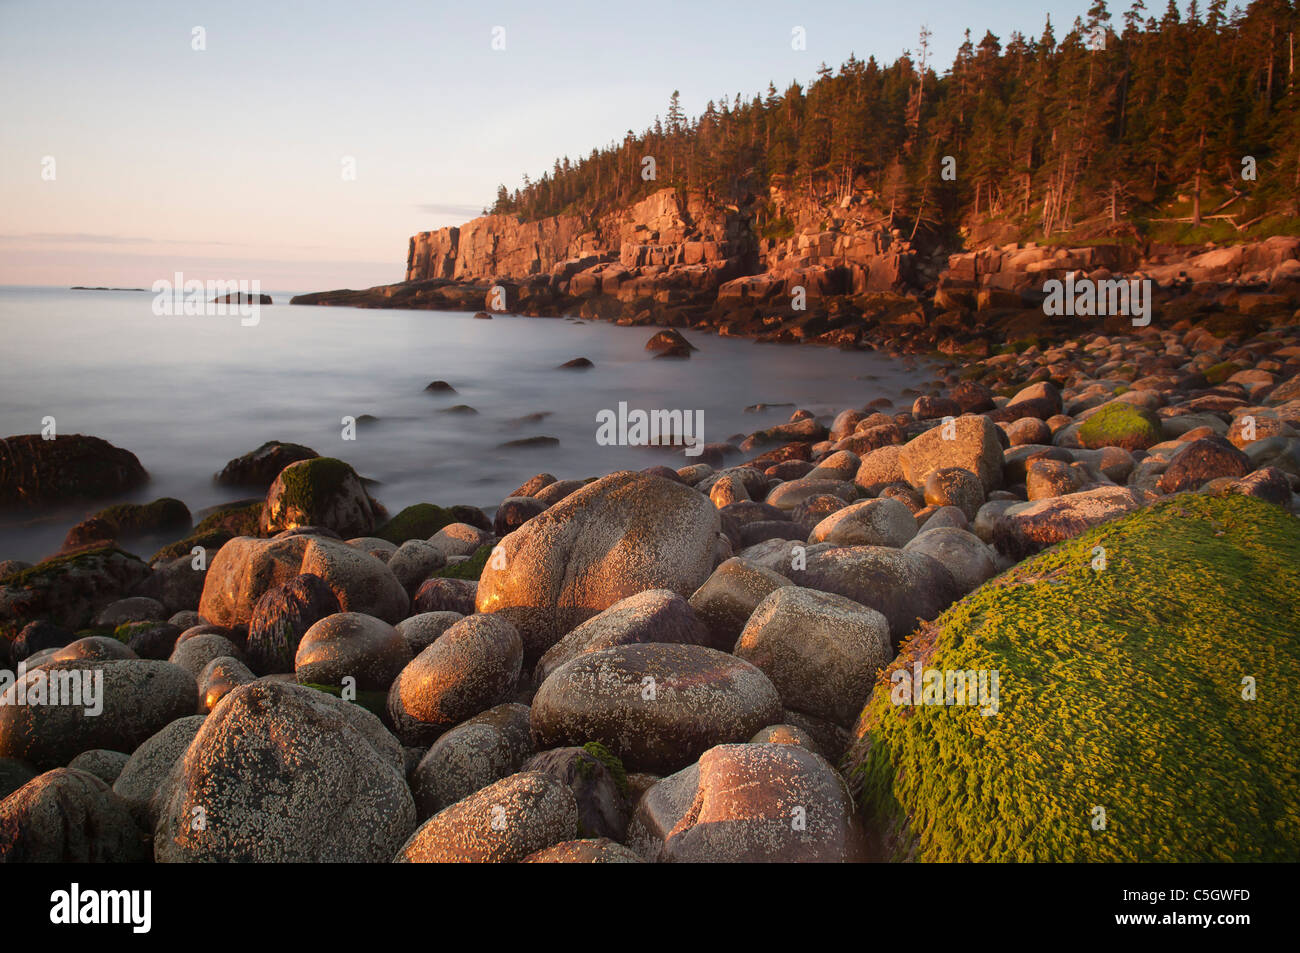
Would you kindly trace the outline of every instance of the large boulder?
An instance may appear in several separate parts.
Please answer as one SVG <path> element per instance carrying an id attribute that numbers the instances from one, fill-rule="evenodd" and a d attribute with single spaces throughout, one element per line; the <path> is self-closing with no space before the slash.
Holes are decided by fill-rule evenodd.
<path id="1" fill-rule="evenodd" d="M 154 797 L 203 724 L 205 716 L 196 714 L 173 721 L 139 745 L 134 751 L 113 784 L 113 789 L 127 804 L 133 815 L 144 829 L 152 832 L 157 818 L 151 807 Z"/>
<path id="2" fill-rule="evenodd" d="M 238 688 L 226 696 L 206 720 L 164 785 L 155 835 L 156 861 L 225 862 L 377 862 L 389 860 L 416 827 L 415 807 L 405 781 L 402 748 L 377 718 L 360 707 L 307 687 L 263 680 Z"/>
<path id="3" fill-rule="evenodd" d="M 0 638 L 14 639 L 27 622 L 42 620 L 72 631 L 88 626 L 96 612 L 111 603 L 126 596 L 151 575 L 149 566 L 141 560 L 112 546 L 102 546 L 49 559 L 6 578 L 0 584 Z"/>
<path id="4" fill-rule="evenodd" d="M 360 613 L 344 612 L 328 616 L 313 624 L 304 635 L 298 647 L 294 664 L 295 677 L 299 683 L 341 686 L 348 677 L 354 679 L 353 687 L 360 691 L 386 691 L 412 658 L 409 646 L 395 628 L 382 620 Z"/>
<path id="5" fill-rule="evenodd" d="M 1158 863 L 1292 860 L 1300 851 L 1300 789 L 1294 782 L 1294 740 L 1300 733 L 1300 713 L 1287 686 L 1300 682 L 1300 524 L 1280 507 L 1247 497 L 1187 494 L 1098 527 L 1018 566 L 959 603 L 910 643 L 881 681 L 858 724 L 846 766 L 869 828 L 879 833 L 881 858 L 925 861 Z M 1093 559 L 1097 546 L 1111 555 L 1103 569 Z"/>
<path id="6" fill-rule="evenodd" d="M 530 854 L 578 836 L 578 818 L 576 801 L 570 789 L 551 775 L 539 772 L 523 772 L 507 777 L 448 807 L 425 822 L 400 849 L 395 860 L 408 863 L 489 862 L 508 863 L 521 861 Z"/>
<path id="7" fill-rule="evenodd" d="M 872 689 L 877 673 L 894 657 L 889 625 L 883 614 L 838 595 L 794 586 L 778 587 L 757 606 L 735 645 L 735 655 L 753 664 L 767 675 L 779 692 L 783 706 L 848 726 L 853 723 Z"/>
<path id="8" fill-rule="evenodd" d="M 318 536 L 295 535 L 272 539 L 237 537 L 224 545 L 209 566 L 199 607 L 200 616 L 217 625 L 249 624 L 258 601 L 267 591 L 287 583 L 304 572 L 322 578 L 334 594 L 341 610 L 366 613 L 394 624 L 404 619 L 409 609 L 409 597 L 382 561 L 339 540 Z"/>
<path id="9" fill-rule="evenodd" d="M 672 590 L 656 589 L 627 597 L 580 625 L 545 652 L 534 668 L 533 681 L 539 685 L 553 671 L 579 655 L 621 645 L 655 642 L 691 644 L 709 644 L 709 633 L 683 598 Z"/>
<path id="10" fill-rule="evenodd" d="M 167 662 L 139 659 L 89 661 L 71 660 L 52 662 L 28 671 L 0 694 L 0 757 L 20 758 L 44 769 L 65 765 L 81 752 L 99 748 L 130 753 L 146 739 L 177 718 L 194 714 L 199 707 L 196 679 L 182 668 Z"/>
<path id="11" fill-rule="evenodd" d="M 905 551 L 918 552 L 933 558 L 947 569 L 962 594 L 969 593 L 996 574 L 997 565 L 989 548 L 975 535 L 958 527 L 940 526 L 928 527 L 904 547 Z"/>
<path id="12" fill-rule="evenodd" d="M 1101 486 L 1094 489 L 1008 506 L 993 523 L 992 541 L 999 551 L 1014 559 L 1022 559 L 1059 542 L 1077 536 L 1086 530 L 1140 508 L 1153 498 L 1152 494 L 1131 487 Z"/>
<path id="13" fill-rule="evenodd" d="M 530 732 L 528 706 L 516 703 L 505 703 L 478 714 L 441 735 L 426 752 L 409 777 L 419 816 L 422 820 L 503 778 L 520 771 L 534 750 Z"/>
<path id="14" fill-rule="evenodd" d="M 263 444 L 256 449 L 229 461 L 215 477 L 216 483 L 227 486 L 253 486 L 265 489 L 270 487 L 282 470 L 291 464 L 315 458 L 319 455 L 313 450 L 305 446 L 272 440 Z"/>
<path id="15" fill-rule="evenodd" d="M 496 556 L 486 564 L 478 585 L 476 603 L 478 612 L 500 614 L 518 628 L 524 643 L 526 661 L 531 662 L 573 628 L 627 596 L 650 589 L 669 589 L 687 597 L 706 579 L 714 565 L 721 525 L 718 513 L 705 496 L 680 483 L 644 473 L 624 471 L 602 478 L 565 498 L 504 539 Z"/>
<path id="16" fill-rule="evenodd" d="M 917 533 L 916 519 L 905 505 L 892 498 L 879 498 L 860 501 L 837 510 L 818 523 L 807 538 L 809 543 L 828 543 L 839 546 L 871 545 L 875 546 L 902 547 Z"/>
<path id="17" fill-rule="evenodd" d="M 919 435 L 904 445 L 898 459 L 906 481 L 914 487 L 923 488 L 932 471 L 955 467 L 963 468 L 978 476 L 986 493 L 1002 486 L 1003 451 L 996 425 L 987 417 L 980 415 L 965 415 L 945 422 Z"/>
<path id="18" fill-rule="evenodd" d="M 509 699 L 520 676 L 523 659 L 523 647 L 518 631 L 505 618 L 477 613 L 453 625 L 406 666 L 392 683 L 388 697 L 388 714 L 399 736 L 408 745 L 428 744 L 449 728 Z"/>
<path id="19" fill-rule="evenodd" d="M 1197 489 L 1206 483 L 1221 477 L 1237 478 L 1247 475 L 1253 468 L 1249 457 L 1226 439 L 1216 435 L 1193 440 L 1179 451 L 1160 478 L 1160 490 L 1166 494 Z"/>
<path id="20" fill-rule="evenodd" d="M 0 507 L 37 507 L 85 499 L 100 499 L 125 493 L 147 483 L 148 475 L 134 454 L 96 437 L 78 434 L 62 435 L 46 440 L 39 433 L 6 437 L 0 443 Z"/>
<path id="21" fill-rule="evenodd" d="M 778 587 L 793 585 L 788 578 L 774 570 L 738 556 L 729 559 L 720 564 L 705 582 L 690 598 L 691 607 L 710 633 L 709 646 L 720 650 L 730 651 L 757 605 Z"/>
<path id="22" fill-rule="evenodd" d="M 312 574 L 304 574 L 295 577 L 285 584 L 268 589 L 255 603 L 248 629 L 246 656 L 250 669 L 260 675 L 293 672 L 297 649 L 303 637 L 312 625 L 324 618 L 342 611 L 337 598 L 324 580 Z"/>
<path id="23" fill-rule="evenodd" d="M 888 621 L 895 646 L 912 631 L 918 619 L 932 620 L 960 596 L 960 590 L 948 571 L 939 563 L 922 553 L 877 546 L 850 546 L 807 552 L 805 567 L 791 569 L 790 578 L 799 586 L 837 594 L 881 613 Z"/>
<path id="24" fill-rule="evenodd" d="M 344 538 L 370 535 L 375 530 L 375 511 L 360 479 L 349 465 L 335 458 L 316 457 L 291 464 L 280 471 L 270 486 L 262 513 L 260 529 L 264 535 L 307 526 L 328 527 Z"/>
<path id="25" fill-rule="evenodd" d="M 540 749 L 598 741 L 620 758 L 629 770 L 664 773 L 685 767 L 711 746 L 731 741 L 745 741 L 764 726 L 781 720 L 782 707 L 778 692 L 766 675 L 748 662 L 703 646 L 653 643 L 617 647 L 579 656 L 552 673 L 536 692 L 530 714 L 532 732 Z"/>
<path id="26" fill-rule="evenodd" d="M 863 859 L 861 834 L 856 824 L 852 800 L 843 780 L 823 757 L 800 746 L 787 744 L 729 744 L 711 748 L 696 763 L 656 783 L 641 799 L 628 832 L 628 844 L 646 859 L 659 862 L 843 862 Z"/>
<path id="27" fill-rule="evenodd" d="M 137 825 L 124 801 L 101 779 L 88 772 L 72 768 L 56 768 L 37 777 L 0 802 L 0 863 L 82 863 L 142 862 L 148 859 L 148 837 Z"/>

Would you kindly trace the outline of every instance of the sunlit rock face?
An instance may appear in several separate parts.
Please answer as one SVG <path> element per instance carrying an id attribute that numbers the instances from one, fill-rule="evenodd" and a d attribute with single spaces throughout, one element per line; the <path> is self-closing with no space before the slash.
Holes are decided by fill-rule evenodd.
<path id="1" fill-rule="evenodd" d="M 259 681 L 232 690 L 210 714 L 158 794 L 161 807 L 155 834 L 155 859 L 160 862 L 388 862 L 416 827 L 415 805 L 405 781 L 402 747 L 377 718 L 361 707 L 310 688 L 277 682 Z"/>
<path id="2" fill-rule="evenodd" d="M 656 476 L 626 471 L 612 474 L 567 497 L 505 538 L 484 571 L 478 585 L 477 612 L 502 614 L 521 631 L 528 665 L 573 628 L 624 598 L 649 589 L 669 589 L 687 598 L 706 580 L 714 565 L 721 520 L 708 498 L 682 484 Z"/>

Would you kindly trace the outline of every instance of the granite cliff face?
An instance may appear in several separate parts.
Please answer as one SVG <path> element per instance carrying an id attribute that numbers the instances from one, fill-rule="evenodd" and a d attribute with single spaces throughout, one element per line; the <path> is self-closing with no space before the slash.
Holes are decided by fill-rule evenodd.
<path id="1" fill-rule="evenodd" d="M 1234 246 L 1164 246 L 1117 243 L 1073 247 L 971 240 L 976 250 L 951 254 L 932 239 L 914 242 L 894 227 L 885 202 L 867 190 L 834 200 L 774 189 L 742 206 L 720 206 L 698 192 L 663 189 L 628 207 L 593 219 L 567 214 L 527 223 L 506 215 L 485 215 L 461 226 L 420 233 L 410 239 L 405 282 L 359 291 L 324 292 L 296 297 L 294 303 L 567 316 L 625 324 L 699 328 L 766 341 L 987 357 L 997 348 L 1086 322 L 1116 332 L 1133 329 L 1126 315 L 1045 314 L 1044 283 L 1068 276 L 1096 281 L 1117 277 L 1152 280 L 1153 305 L 1168 322 L 1197 314 L 1218 314 L 1219 322 L 1266 326 L 1291 321 L 1300 302 L 1300 238 L 1287 236 Z"/>

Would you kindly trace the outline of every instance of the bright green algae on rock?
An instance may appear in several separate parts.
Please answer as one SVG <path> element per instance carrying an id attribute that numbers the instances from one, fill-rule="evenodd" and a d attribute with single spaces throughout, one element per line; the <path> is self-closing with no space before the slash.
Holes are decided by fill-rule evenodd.
<path id="1" fill-rule="evenodd" d="M 398 545 L 412 539 L 427 539 L 445 527 L 458 521 L 455 515 L 451 510 L 429 503 L 420 503 L 407 507 L 394 516 L 382 527 L 375 531 L 376 536 Z"/>
<path id="2" fill-rule="evenodd" d="M 494 548 L 492 544 L 483 544 L 467 559 L 447 566 L 431 574 L 430 578 L 437 577 L 476 580 L 480 579 L 487 562 L 491 556 Z"/>
<path id="3" fill-rule="evenodd" d="M 1017 566 L 962 600 L 915 635 L 881 680 L 859 721 L 845 767 L 886 858 L 934 861 L 1276 861 L 1300 858 L 1300 762 L 1295 758 L 1300 712 L 1300 521 L 1278 507 L 1247 497 L 1217 498 L 1184 494 L 1095 529 Z M 999 671 L 998 712 L 988 718 L 969 706 L 894 706 L 888 675 L 919 660 L 925 668 Z M 1255 679 L 1256 700 L 1243 699 L 1245 678 Z M 1093 569 L 1097 546 L 1105 548 L 1105 569 Z"/>
<path id="4" fill-rule="evenodd" d="M 1079 427 L 1078 437 L 1084 447 L 1094 449 L 1109 446 L 1116 446 L 1131 450 L 1145 449 L 1162 441 L 1161 429 L 1157 419 L 1152 415 L 1124 402 L 1117 402 L 1106 405 L 1086 419 Z"/>
<path id="5" fill-rule="evenodd" d="M 283 484 L 285 501 L 300 508 L 303 512 L 314 514 L 323 509 L 338 492 L 349 476 L 355 476 L 352 467 L 339 459 L 328 457 L 317 457 L 292 464 L 282 470 L 278 478 Z"/>

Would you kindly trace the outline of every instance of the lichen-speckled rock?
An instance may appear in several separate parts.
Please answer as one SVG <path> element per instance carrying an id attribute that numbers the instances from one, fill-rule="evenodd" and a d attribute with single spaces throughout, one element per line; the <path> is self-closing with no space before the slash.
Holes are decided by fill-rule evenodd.
<path id="1" fill-rule="evenodd" d="M 9 686 L 0 698 L 0 757 L 21 758 L 42 769 L 64 766 L 82 752 L 98 748 L 129 753 L 172 720 L 196 713 L 198 702 L 197 682 L 188 672 L 168 662 L 134 659 L 86 662 L 74 661 L 53 662 L 26 673 L 20 681 Z M 50 686 L 57 683 L 62 697 L 74 687 L 83 692 L 81 704 L 31 704 L 38 681 Z M 95 684 L 100 683 L 99 702 L 103 710 L 91 716 L 86 707 L 95 708 L 85 696 L 86 677 L 72 673 L 89 673 L 91 696 L 95 695 Z M 14 704 L 18 691 L 27 692 L 28 704 Z"/>
<path id="2" fill-rule="evenodd" d="M 854 818 L 854 806 L 845 783 L 823 757 L 800 746 L 785 744 L 727 744 L 710 749 L 694 764 L 654 785 L 641 799 L 628 832 L 627 844 L 645 859 L 660 862 L 844 862 L 862 859 L 862 839 Z"/>
<path id="3" fill-rule="evenodd" d="M 306 526 L 322 526 L 334 530 L 344 539 L 370 535 L 375 528 L 375 513 L 360 479 L 349 465 L 335 458 L 317 457 L 290 464 L 279 472 L 268 491 L 260 522 L 260 530 L 265 535 Z"/>
<path id="4" fill-rule="evenodd" d="M 691 644 L 708 644 L 708 632 L 686 601 L 679 595 L 669 590 L 657 589 L 627 597 L 580 625 L 545 652 L 534 668 L 534 683 L 540 685 L 551 672 L 579 655 L 621 645 L 654 642 Z"/>
<path id="5" fill-rule="evenodd" d="M 377 718 L 361 707 L 307 687 L 263 680 L 233 690 L 210 714 L 164 784 L 155 836 L 156 861 L 225 862 L 375 862 L 389 860 L 415 827 L 415 807 L 404 778 L 402 748 Z M 203 825 L 192 823 L 201 814 Z"/>
<path id="6" fill-rule="evenodd" d="M 790 580 L 776 571 L 739 556 L 730 558 L 719 565 L 706 581 L 689 599 L 691 607 L 710 632 L 709 646 L 724 651 L 730 651 L 756 606 L 776 588 L 791 585 Z"/>
<path id="7" fill-rule="evenodd" d="M 215 632 L 200 632 L 183 639 L 178 639 L 169 658 L 170 663 L 185 670 L 197 680 L 204 669 L 212 660 L 221 657 L 242 658 L 242 653 L 231 640 Z"/>
<path id="8" fill-rule="evenodd" d="M 528 706 L 507 702 L 492 708 L 458 725 L 438 738 L 423 756 L 409 777 L 420 820 L 426 819 L 444 808 L 505 777 L 518 772 L 535 751 L 530 734 Z"/>
<path id="9" fill-rule="evenodd" d="M 129 755 L 123 752 L 100 749 L 93 749 L 83 752 L 69 762 L 68 768 L 90 773 L 112 786 L 129 759 Z"/>
<path id="10" fill-rule="evenodd" d="M 223 656 L 212 659 L 204 668 L 198 677 L 200 704 L 201 710 L 210 711 L 228 694 L 235 688 L 252 682 L 257 678 L 240 660 L 229 656 Z"/>
<path id="11" fill-rule="evenodd" d="M 199 608 L 200 615 L 213 624 L 224 625 L 250 623 L 256 604 L 267 591 L 286 584 L 301 574 L 312 574 L 322 578 L 334 594 L 342 611 L 364 612 L 394 624 L 406 617 L 410 600 L 401 585 L 382 561 L 339 540 L 309 535 L 293 535 L 268 540 L 251 537 L 236 537 L 225 544 L 210 563 Z"/>
<path id="12" fill-rule="evenodd" d="M 329 616 L 311 625 L 299 644 L 295 660 L 295 677 L 299 683 L 340 686 L 347 677 L 355 678 L 355 689 L 363 691 L 386 691 L 412 658 L 409 646 L 393 626 L 377 618 L 360 613 L 344 612 Z"/>
<path id="13" fill-rule="evenodd" d="M 519 678 L 523 660 L 523 647 L 518 631 L 506 619 L 496 616 L 478 614 L 467 617 L 454 625 L 402 669 L 389 690 L 388 713 L 398 735 L 406 745 L 417 746 L 429 744 L 448 728 L 509 699 Z"/>
<path id="14" fill-rule="evenodd" d="M 888 621 L 895 646 L 912 631 L 918 619 L 932 619 L 960 596 L 959 590 L 948 571 L 938 562 L 921 553 L 876 546 L 851 546 L 808 552 L 804 569 L 792 568 L 789 576 L 797 585 L 840 595 L 882 613 Z"/>
<path id="15" fill-rule="evenodd" d="M 157 817 L 151 807 L 152 800 L 178 760 L 182 757 L 204 721 L 205 716 L 196 714 L 173 721 L 138 746 L 134 751 L 113 784 L 113 789 L 126 802 L 136 819 L 145 830 L 153 831 Z"/>
<path id="16" fill-rule="evenodd" d="M 401 848 L 395 860 L 408 863 L 489 862 L 512 863 L 538 851 L 578 836 L 578 819 L 576 802 L 570 789 L 551 776 L 540 772 L 522 772 L 505 778 L 448 807 L 424 823 Z"/>
<path id="17" fill-rule="evenodd" d="M 983 542 L 977 536 L 963 529 L 938 526 L 932 528 L 928 526 L 904 547 L 905 551 L 922 553 L 936 560 L 946 568 L 962 594 L 969 593 L 996 574 L 997 566 L 992 554 Z"/>
<path id="18" fill-rule="evenodd" d="M 396 629 L 407 642 L 413 658 L 430 645 L 453 625 L 462 620 L 465 616 L 457 612 L 445 611 L 418 613 L 397 624 Z"/>
<path id="19" fill-rule="evenodd" d="M 1166 494 L 1195 489 L 1216 478 L 1225 477 L 1237 478 L 1248 474 L 1253 468 L 1249 457 L 1225 439 L 1216 435 L 1193 440 L 1177 454 L 1160 478 L 1160 490 Z"/>
<path id="20" fill-rule="evenodd" d="M 623 760 L 628 770 L 667 773 L 691 763 L 704 751 L 717 744 L 748 739 L 763 726 L 782 720 L 780 695 L 765 674 L 748 662 L 703 646 L 652 643 L 617 647 L 580 656 L 553 672 L 537 691 L 530 713 L 533 735 L 540 749 L 598 741 Z"/>
<path id="21" fill-rule="evenodd" d="M 628 848 L 608 838 L 588 838 L 562 842 L 553 846 L 529 855 L 523 859 L 522 863 L 643 863 L 641 857 Z"/>
<path id="22" fill-rule="evenodd" d="M 853 723 L 869 695 L 877 674 L 894 657 L 889 625 L 883 614 L 838 595 L 794 586 L 778 587 L 757 606 L 735 645 L 735 655 L 755 665 L 769 677 L 779 693 L 784 707 L 822 717 L 847 726 Z"/>
<path id="23" fill-rule="evenodd" d="M 58 768 L 40 775 L 0 802 L 0 863 L 85 863 L 142 862 L 148 859 L 147 835 L 137 825 L 124 801 L 101 779 L 88 772 L 71 768 Z"/>
<path id="24" fill-rule="evenodd" d="M 627 596 L 650 589 L 669 589 L 688 597 L 707 577 L 714 565 L 716 547 L 721 527 L 718 513 L 705 496 L 679 483 L 656 476 L 624 471 L 602 478 L 565 498 L 502 541 L 499 558 L 489 560 L 479 581 L 476 604 L 478 612 L 501 614 L 519 629 L 530 664 L 568 631 Z"/>
<path id="25" fill-rule="evenodd" d="M 1140 508 L 1155 499 L 1155 495 L 1132 487 L 1102 486 L 1068 495 L 1008 506 L 994 521 L 991 540 L 999 551 L 1015 559 L 1023 559 L 1061 541 L 1072 538 L 1091 528 Z"/>
<path id="26" fill-rule="evenodd" d="M 857 502 L 836 511 L 819 522 L 808 537 L 808 543 L 829 543 L 842 546 L 873 545 L 900 548 L 917 533 L 916 519 L 906 506 L 894 499 L 879 498 Z"/>
<path id="27" fill-rule="evenodd" d="M 963 468 L 978 476 L 986 492 L 1002 487 L 1003 450 L 997 435 L 997 427 L 988 417 L 965 415 L 935 427 L 916 437 L 903 446 L 898 458 L 905 478 L 913 487 L 923 487 L 932 471 L 953 467 Z"/>

